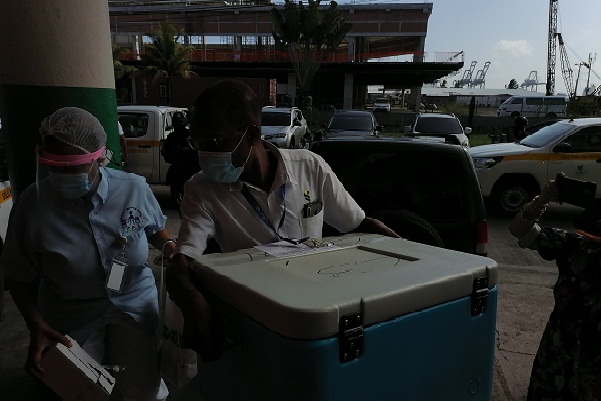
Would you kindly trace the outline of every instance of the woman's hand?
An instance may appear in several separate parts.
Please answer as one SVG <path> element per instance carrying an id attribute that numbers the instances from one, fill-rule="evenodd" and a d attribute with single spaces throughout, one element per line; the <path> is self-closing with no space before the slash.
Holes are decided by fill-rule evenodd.
<path id="1" fill-rule="evenodd" d="M 68 347 L 72 347 L 72 343 L 68 338 L 52 328 L 44 322 L 42 322 L 34 327 L 30 327 L 30 340 L 27 359 L 24 367 L 27 372 L 37 377 L 45 373 L 40 364 L 43 352 L 46 348 L 52 346 L 58 342 Z"/>

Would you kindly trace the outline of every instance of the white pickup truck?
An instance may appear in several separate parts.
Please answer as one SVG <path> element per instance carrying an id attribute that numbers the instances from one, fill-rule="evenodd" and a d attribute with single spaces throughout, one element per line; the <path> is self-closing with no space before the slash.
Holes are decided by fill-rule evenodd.
<path id="1" fill-rule="evenodd" d="M 124 166 L 125 171 L 144 176 L 149 184 L 165 184 L 167 170 L 169 166 L 163 159 L 160 153 L 162 144 L 172 130 L 172 116 L 177 111 L 186 111 L 185 108 L 162 106 L 131 105 L 129 106 L 117 106 L 118 118 L 124 132 L 127 144 L 127 162 Z"/>

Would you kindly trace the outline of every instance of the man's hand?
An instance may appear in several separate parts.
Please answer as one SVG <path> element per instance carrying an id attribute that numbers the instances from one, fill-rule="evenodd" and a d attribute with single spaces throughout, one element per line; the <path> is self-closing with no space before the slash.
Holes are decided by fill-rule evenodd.
<path id="1" fill-rule="evenodd" d="M 555 180 L 551 180 L 546 183 L 536 201 L 535 207 L 543 207 L 547 205 L 551 202 L 557 202 L 559 198 L 559 192 Z"/>
<path id="2" fill-rule="evenodd" d="M 366 217 L 357 228 L 353 230 L 353 232 L 368 233 L 385 235 L 391 237 L 396 238 L 400 238 L 400 236 L 390 228 L 385 225 L 384 223 L 379 220 L 367 217 Z"/>
<path id="3" fill-rule="evenodd" d="M 218 359 L 222 353 L 223 333 L 220 323 L 201 291 L 198 278 L 193 269 L 193 260 L 180 253 L 173 257 L 167 270 L 167 289 L 171 297 L 180 308 L 184 318 L 183 337 L 184 345 L 196 351 L 204 362 L 208 362 Z"/>

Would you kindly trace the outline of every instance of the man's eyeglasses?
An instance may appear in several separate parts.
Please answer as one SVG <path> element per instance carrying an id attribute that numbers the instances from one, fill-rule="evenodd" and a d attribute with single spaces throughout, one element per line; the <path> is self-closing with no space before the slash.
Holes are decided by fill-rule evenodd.
<path id="1" fill-rule="evenodd" d="M 245 126 L 238 129 L 232 134 L 217 138 L 206 138 L 198 139 L 190 137 L 187 138 L 188 144 L 191 148 L 197 151 L 218 151 L 222 150 L 225 143 L 232 137 L 237 136 L 242 132 L 244 136 L 249 126 Z"/>

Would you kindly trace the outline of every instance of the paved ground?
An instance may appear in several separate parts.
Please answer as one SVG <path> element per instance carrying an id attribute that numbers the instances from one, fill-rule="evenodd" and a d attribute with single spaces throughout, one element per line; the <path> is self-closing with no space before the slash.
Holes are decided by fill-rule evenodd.
<path id="1" fill-rule="evenodd" d="M 494 366 L 494 387 L 491 401 L 523 401 L 525 397 L 531 365 L 545 324 L 553 304 L 552 289 L 556 276 L 553 263 L 544 261 L 531 251 L 520 249 L 509 235 L 506 228 L 508 221 L 491 218 L 489 222 L 489 256 L 497 261 L 500 267 L 498 316 L 497 321 L 497 345 Z M 53 395 L 24 373 L 22 367 L 27 351 L 28 331 L 7 292 L 4 320 L 0 324 L 0 400 L 15 401 L 54 400 Z M 542 224 L 570 228 L 571 221 L 579 209 L 566 206 L 551 206 L 543 218 Z M 168 228 L 176 235 L 179 217 L 168 197 L 168 191 L 163 187 L 158 187 L 154 189 L 169 218 Z M 155 265 L 153 269 L 158 277 L 160 270 Z M 158 254 L 153 250 L 151 259 Z"/>

